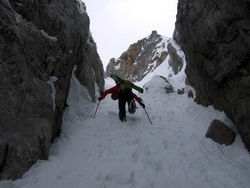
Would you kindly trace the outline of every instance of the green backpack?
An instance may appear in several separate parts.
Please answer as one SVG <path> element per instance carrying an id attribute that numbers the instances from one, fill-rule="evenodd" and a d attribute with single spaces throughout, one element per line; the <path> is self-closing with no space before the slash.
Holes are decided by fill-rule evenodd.
<path id="1" fill-rule="evenodd" d="M 111 74 L 111 78 L 113 78 L 116 83 L 120 88 L 121 90 L 126 89 L 134 89 L 141 93 L 143 93 L 143 89 L 137 86 L 131 82 L 127 80 L 124 80 L 115 75 Z"/>

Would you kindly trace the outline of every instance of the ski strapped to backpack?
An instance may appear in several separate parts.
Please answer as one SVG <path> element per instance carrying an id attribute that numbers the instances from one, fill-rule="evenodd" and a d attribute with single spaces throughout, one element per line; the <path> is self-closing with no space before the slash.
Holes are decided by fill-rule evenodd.
<path id="1" fill-rule="evenodd" d="M 124 80 L 113 74 L 111 74 L 111 78 L 113 78 L 116 83 L 117 84 L 118 84 L 121 89 L 126 89 L 124 88 L 130 89 L 134 89 L 141 93 L 143 93 L 143 89 L 138 86 L 137 86 L 131 82 L 127 80 Z"/>

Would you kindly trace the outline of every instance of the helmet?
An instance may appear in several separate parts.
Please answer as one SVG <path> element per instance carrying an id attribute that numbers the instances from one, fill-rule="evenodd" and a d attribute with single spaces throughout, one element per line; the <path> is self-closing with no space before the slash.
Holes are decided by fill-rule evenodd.
<path id="1" fill-rule="evenodd" d="M 112 95 L 111 93 L 111 97 L 113 100 L 117 100 L 118 98 L 118 94 L 117 93 L 113 93 Z"/>

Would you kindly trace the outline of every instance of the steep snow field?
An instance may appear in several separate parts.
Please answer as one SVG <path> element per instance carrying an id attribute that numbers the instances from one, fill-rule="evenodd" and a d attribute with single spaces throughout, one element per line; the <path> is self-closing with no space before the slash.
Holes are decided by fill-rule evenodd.
<path id="1" fill-rule="evenodd" d="M 165 61 L 157 70 L 149 75 L 141 82 L 136 84 L 142 86 L 146 84 L 149 89 L 139 96 L 144 100 L 147 111 L 153 123 L 151 126 L 144 111 L 139 105 L 136 114 L 127 116 L 128 122 L 123 123 L 118 120 L 118 108 L 117 101 L 113 101 L 108 95 L 100 104 L 95 119 L 92 118 L 97 104 L 92 104 L 84 88 L 72 77 L 71 89 L 68 100 L 69 108 L 65 111 L 62 133 L 52 146 L 49 161 L 40 161 L 29 170 L 20 180 L 0 182 L 0 188 L 201 188 L 236 188 L 248 188 L 250 184 L 250 156 L 245 149 L 238 135 L 234 144 L 226 147 L 215 143 L 204 136 L 212 119 L 218 119 L 232 126 L 230 121 L 223 112 L 219 112 L 211 107 L 207 108 L 196 104 L 193 100 L 188 98 L 186 94 L 180 96 L 176 93 L 166 94 L 161 83 L 161 80 L 155 77 L 151 80 L 155 73 L 167 77 L 172 72 Z M 176 90 L 184 87 L 185 74 L 183 70 L 180 74 L 167 78 Z M 110 79 L 106 79 L 106 88 L 112 87 L 115 83 Z"/>

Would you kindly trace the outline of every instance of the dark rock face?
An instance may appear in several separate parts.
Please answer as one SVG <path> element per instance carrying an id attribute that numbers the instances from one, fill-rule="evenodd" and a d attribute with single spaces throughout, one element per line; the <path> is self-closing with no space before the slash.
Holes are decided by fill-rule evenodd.
<path id="1" fill-rule="evenodd" d="M 223 144 L 227 146 L 232 145 L 234 141 L 236 136 L 236 133 L 230 128 L 225 124 L 222 122 L 218 120 L 213 120 L 210 125 L 208 130 L 206 134 L 206 137 L 211 139 L 216 142 L 222 145 Z"/>
<path id="2" fill-rule="evenodd" d="M 63 0 L 51 1 L 45 0 L 33 1 L 19 0 L 18 2 L 13 0 L 1 0 L 0 5 L 0 104 L 0 179 L 13 179 L 20 178 L 38 159 L 47 159 L 51 140 L 58 135 L 61 127 L 63 111 L 66 104 L 67 95 L 70 84 L 70 79 L 73 68 L 75 65 L 81 69 L 77 70 L 79 80 L 88 90 L 93 102 L 95 90 L 93 82 L 96 82 L 100 89 L 103 90 L 104 84 L 103 76 L 104 78 L 103 68 L 94 43 L 89 33 L 89 19 L 87 15 L 84 11 L 84 4 L 79 1 L 69 1 Z M 88 77 L 82 77 L 79 75 L 88 75 Z"/>
<path id="3" fill-rule="evenodd" d="M 196 102 L 203 105 L 213 105 L 218 109 L 224 111 L 233 121 L 239 130 L 241 137 L 247 148 L 250 152 L 250 61 L 250 0 L 229 0 L 225 1 L 195 0 L 179 0 L 175 36 L 176 40 L 181 46 L 185 54 L 187 63 L 186 72 L 188 78 L 191 84 L 196 90 Z"/>
<path id="4" fill-rule="evenodd" d="M 93 102 L 95 102 L 95 82 L 97 83 L 100 90 L 100 91 L 104 91 L 104 72 L 102 63 L 100 59 L 99 55 L 96 50 L 97 48 L 95 43 L 92 38 L 93 37 L 90 37 L 85 45 L 85 48 L 83 53 L 82 62 L 84 63 L 78 64 L 78 68 L 76 71 L 76 76 L 81 84 L 87 89 L 91 97 Z"/>
<path id="5" fill-rule="evenodd" d="M 167 50 L 167 46 L 170 40 L 168 39 L 164 39 L 164 37 L 160 35 L 154 30 L 149 37 L 143 39 L 138 41 L 138 42 L 131 45 L 130 46 L 127 51 L 124 52 L 118 59 L 112 58 L 107 66 L 106 71 L 107 77 L 111 74 L 115 74 L 125 79 L 132 81 L 139 81 L 143 79 L 147 74 L 155 70 L 166 58 L 168 54 Z"/>
<path id="6" fill-rule="evenodd" d="M 184 62 L 183 63 L 183 58 L 185 57 L 180 56 L 177 52 L 177 51 L 176 47 L 173 46 L 174 40 L 173 40 L 168 44 L 167 48 L 169 53 L 170 58 L 169 59 L 169 65 L 171 66 L 174 73 L 174 74 L 178 74 L 178 72 L 182 70 Z"/>

